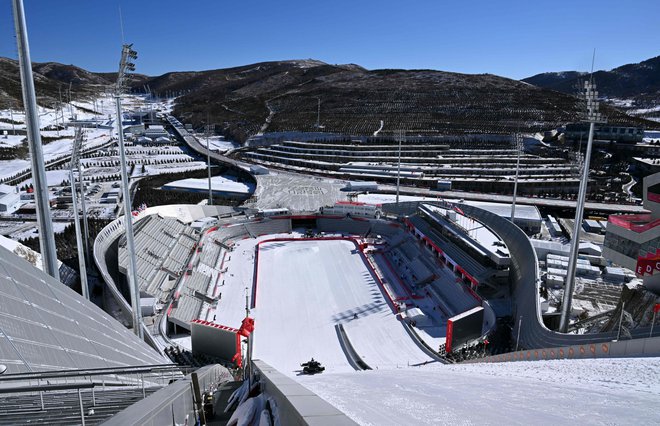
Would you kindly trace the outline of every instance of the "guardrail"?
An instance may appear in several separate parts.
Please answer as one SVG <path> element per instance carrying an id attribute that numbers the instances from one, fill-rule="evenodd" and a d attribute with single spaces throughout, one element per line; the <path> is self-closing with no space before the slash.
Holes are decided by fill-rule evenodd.
<path id="1" fill-rule="evenodd" d="M 641 338 L 629 340 L 566 346 L 540 349 L 524 350 L 497 355 L 490 356 L 477 360 L 468 360 L 467 363 L 484 362 L 536 361 L 540 360 L 567 359 L 610 358 L 651 357 L 657 357 L 660 352 L 660 337 L 653 337 L 649 338 Z"/>
<path id="2" fill-rule="evenodd" d="M 281 373 L 261 360 L 254 360 L 252 364 L 254 373 L 257 379 L 261 381 L 262 391 L 272 397 L 276 404 L 279 417 L 280 424 L 296 426 L 311 425 L 356 425 L 356 423 L 339 410 L 299 383 Z"/>
<path id="3" fill-rule="evenodd" d="M 339 342 L 348 360 L 350 365 L 356 370 L 373 370 L 366 362 L 364 362 L 361 358 L 352 345 L 348 337 L 342 324 L 336 324 L 335 327 Z"/>
<path id="4" fill-rule="evenodd" d="M 133 425 L 149 425 L 153 426 L 171 424 L 196 424 L 200 416 L 197 398 L 193 389 L 193 378 L 191 374 L 163 388 L 144 399 L 130 406 L 117 414 L 103 424 L 120 426 Z M 195 371 L 199 385 L 200 394 L 212 393 L 222 384 L 233 381 L 232 375 L 226 367 L 216 364 L 203 367 Z"/>

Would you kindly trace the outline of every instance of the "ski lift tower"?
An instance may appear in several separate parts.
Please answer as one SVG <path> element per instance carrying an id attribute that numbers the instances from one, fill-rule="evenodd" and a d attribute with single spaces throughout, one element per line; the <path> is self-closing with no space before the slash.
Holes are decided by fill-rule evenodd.
<path id="1" fill-rule="evenodd" d="M 135 71 L 135 66 L 133 60 L 137 59 L 137 52 L 132 49 L 132 44 L 123 44 L 122 49 L 119 70 L 114 95 L 116 103 L 116 116 L 118 135 L 118 142 L 120 157 L 120 164 L 122 183 L 123 199 L 124 221 L 129 265 L 127 277 L 131 296 L 133 323 L 134 332 L 141 340 L 143 336 L 141 316 L 140 298 L 138 282 L 135 246 L 134 241 L 132 211 L 131 213 L 131 202 L 128 173 L 126 163 L 122 122 L 122 116 L 121 99 L 124 88 L 124 82 L 127 76 L 128 71 Z"/>
<path id="2" fill-rule="evenodd" d="M 599 103 L 597 99 L 598 93 L 592 78 L 585 83 L 585 92 L 587 112 L 585 121 L 589 122 L 589 128 L 588 141 L 584 161 L 576 208 L 575 218 L 565 286 L 561 309 L 561 314 L 559 331 L 563 333 L 567 333 L 570 320 L 571 307 L 575 282 L 575 276 L 578 256 L 580 235 L 589 176 L 589 167 L 594 136 L 595 124 L 604 122 L 602 115 L 598 111 L 599 107 Z"/>

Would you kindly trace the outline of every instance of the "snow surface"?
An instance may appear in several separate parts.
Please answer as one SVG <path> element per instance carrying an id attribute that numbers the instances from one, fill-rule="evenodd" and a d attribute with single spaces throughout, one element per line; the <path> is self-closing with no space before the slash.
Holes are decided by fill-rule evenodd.
<path id="1" fill-rule="evenodd" d="M 313 376 L 302 376 L 298 378 L 301 383 L 345 413 L 359 424 L 370 425 L 488 424 L 609 424 L 657 424 L 659 417 L 657 403 L 660 392 L 660 358 L 563 360 L 488 364 L 429 365 L 421 367 L 347 373 L 325 373 Z"/>
<path id="2" fill-rule="evenodd" d="M 1 136 L 0 137 L 0 147 L 14 147 L 21 144 L 23 140 L 27 140 L 25 135 L 3 135 Z"/>
<path id="3" fill-rule="evenodd" d="M 208 138 L 208 146 L 212 151 L 225 152 L 231 149 L 240 147 L 240 144 L 232 141 L 225 140 L 223 136 L 212 136 Z M 207 137 L 203 134 L 197 133 L 193 135 L 199 140 L 199 141 L 202 146 L 205 147 L 207 146 Z"/>
<path id="4" fill-rule="evenodd" d="M 353 243 L 348 241 L 317 241 L 304 239 L 297 241 L 263 243 L 259 253 L 259 276 L 268 278 L 258 280 L 256 307 L 253 312 L 257 326 L 254 333 L 254 357 L 264 360 L 284 374 L 293 375 L 301 371 L 300 364 L 312 357 L 321 361 L 329 371 L 354 371 L 342 349 L 335 328 L 336 324 L 347 324 L 346 331 L 358 354 L 373 368 L 426 362 L 431 360 L 412 341 L 391 311 L 372 276 Z"/>
<path id="5" fill-rule="evenodd" d="M 238 182 L 232 177 L 216 176 L 211 178 L 212 189 L 215 191 L 224 191 L 237 193 L 248 194 L 252 191 L 254 185 Z M 208 178 L 188 178 L 171 182 L 165 185 L 171 188 L 187 189 L 204 191 L 208 191 Z"/>

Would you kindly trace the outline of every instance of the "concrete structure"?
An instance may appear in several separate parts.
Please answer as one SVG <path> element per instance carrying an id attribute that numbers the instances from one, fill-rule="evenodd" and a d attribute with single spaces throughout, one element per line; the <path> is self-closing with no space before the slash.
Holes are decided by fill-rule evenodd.
<path id="1" fill-rule="evenodd" d="M 133 135 L 134 136 L 140 136 L 144 134 L 145 130 L 145 128 L 144 124 L 134 124 L 132 125 L 124 126 L 123 129 L 125 135 L 129 134 L 129 133 Z"/>
<path id="2" fill-rule="evenodd" d="M 517 204 L 515 212 L 514 223 L 528 234 L 532 235 L 540 232 L 543 219 L 537 207 L 532 205 L 525 205 Z M 498 203 L 478 201 L 465 201 L 465 203 L 491 212 L 505 218 L 510 218 L 512 206 L 506 203 Z"/>
<path id="3" fill-rule="evenodd" d="M 346 185 L 345 189 L 349 191 L 378 191 L 378 183 L 374 181 L 348 181 Z"/>
<path id="4" fill-rule="evenodd" d="M 484 143 L 481 148 L 469 149 L 464 140 L 447 138 L 441 144 L 432 139 L 427 141 L 416 139 L 402 146 L 401 167 L 398 167 L 398 142 L 394 140 L 379 140 L 360 143 L 333 141 L 298 141 L 286 140 L 282 142 L 254 148 L 240 154 L 251 162 L 299 171 L 312 171 L 346 179 L 372 179 L 388 183 L 395 182 L 399 174 L 404 184 L 422 186 L 436 190 L 439 181 L 451 183 L 451 188 L 457 190 L 508 193 L 512 193 L 517 166 L 518 151 L 503 143 Z M 572 193 L 577 189 L 579 182 L 575 166 L 560 158 L 544 158 L 524 153 L 520 160 L 519 190 L 521 194 Z M 440 189 L 447 190 L 447 184 Z"/>
<path id="5" fill-rule="evenodd" d="M 21 201 L 21 195 L 16 190 L 16 188 L 8 185 L 0 185 L 0 213 L 11 212 L 17 208 L 17 204 Z"/>
<path id="6" fill-rule="evenodd" d="M 595 233 L 599 234 L 603 231 L 603 227 L 599 221 L 590 219 L 587 219 L 583 221 L 583 226 L 584 230 L 591 233 Z"/>
<path id="7" fill-rule="evenodd" d="M 606 124 L 600 124 L 595 127 L 594 139 L 615 142 L 641 142 L 644 136 L 644 128 L 636 127 L 615 126 Z M 575 123 L 566 125 L 565 136 L 566 140 L 586 140 L 588 135 L 589 127 L 588 123 Z"/>
<path id="8" fill-rule="evenodd" d="M 267 174 L 270 172 L 269 171 L 266 167 L 254 164 L 255 165 L 250 165 L 250 172 L 255 175 L 262 175 Z"/>
<path id="9" fill-rule="evenodd" d="M 637 270 L 638 259 L 656 256 L 660 251 L 660 172 L 644 178 L 644 207 L 649 210 L 651 214 L 625 215 L 613 215 L 609 216 L 603 248 L 603 256 L 615 263 L 633 271 Z M 655 271 L 649 275 L 643 275 L 644 286 L 656 292 L 660 292 L 660 272 Z"/>
<path id="10" fill-rule="evenodd" d="M 169 138 L 169 134 L 162 125 L 150 125 L 144 132 L 144 136 L 145 136 L 154 140 L 160 137 L 164 137 Z"/>
<path id="11" fill-rule="evenodd" d="M 149 137 L 145 136 L 141 136 L 136 139 L 136 141 L 137 143 L 142 144 L 151 144 L 153 141 L 154 140 Z"/>

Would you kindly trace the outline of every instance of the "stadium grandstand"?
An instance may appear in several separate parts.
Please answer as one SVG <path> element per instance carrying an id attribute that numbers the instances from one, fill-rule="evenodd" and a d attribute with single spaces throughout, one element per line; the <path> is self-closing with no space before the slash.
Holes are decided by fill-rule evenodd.
<path id="1" fill-rule="evenodd" d="M 172 280 L 181 276 L 193 249 L 197 245 L 198 235 L 192 228 L 173 218 L 163 218 L 156 215 L 150 215 L 136 223 L 135 234 L 137 273 L 140 292 L 156 298 L 163 303 L 172 289 Z M 129 260 L 126 248 L 126 240 L 123 236 L 119 242 L 118 264 L 120 273 L 127 274 Z"/>
<path id="2" fill-rule="evenodd" d="M 242 151 L 239 155 L 252 162 L 271 167 L 279 167 L 305 172 L 313 172 L 346 179 L 367 179 L 390 183 L 395 181 L 398 174 L 406 184 L 436 188 L 439 182 L 451 182 L 452 190 L 504 193 L 511 194 L 513 190 L 518 158 L 518 152 L 507 137 L 496 138 L 491 136 L 477 147 L 468 148 L 475 141 L 462 138 L 410 138 L 401 146 L 401 166 L 398 167 L 398 141 L 394 138 L 381 138 L 362 140 L 360 144 L 326 140 L 298 141 L 287 140 Z M 518 188 L 519 194 L 538 194 L 551 193 L 555 194 L 574 193 L 579 185 L 577 166 L 562 158 L 545 158 L 524 152 L 520 157 Z"/>
<path id="3" fill-rule="evenodd" d="M 339 241 L 354 245 L 351 253 L 362 258 L 365 271 L 358 275 L 349 275 L 348 265 L 332 267 L 326 264 L 341 253 L 314 260 L 338 283 L 361 276 L 375 301 L 363 304 L 359 310 L 340 311 L 336 318 L 342 326 L 332 331 L 341 357 L 333 358 L 331 347 L 326 348 L 324 359 L 336 370 L 388 367 L 405 356 L 423 363 L 433 361 L 452 363 L 477 358 L 489 361 L 512 350 L 512 342 L 497 344 L 502 318 L 526 318 L 518 324 L 511 320 L 514 336 L 520 327 L 517 345 L 527 351 L 537 348 L 556 348 L 554 357 L 559 357 L 559 349 L 613 340 L 612 333 L 585 335 L 555 333 L 543 324 L 538 298 L 539 282 L 538 262 L 528 238 L 520 228 L 501 215 L 468 204 L 425 201 L 401 203 L 397 206 L 385 204 L 367 209 L 350 206 L 350 212 L 340 204 L 314 212 L 295 213 L 282 208 L 282 214 L 266 216 L 250 210 L 224 210 L 210 206 L 168 206 L 154 207 L 135 218 L 136 238 L 156 239 L 161 264 L 154 262 L 155 257 L 147 253 L 144 259 L 156 273 L 145 268 L 144 277 L 156 276 L 167 258 L 180 259 L 165 293 L 163 308 L 145 327 L 150 333 L 149 337 L 161 352 L 190 358 L 209 357 L 229 367 L 233 360 L 213 352 L 221 347 L 224 354 L 237 353 L 244 359 L 247 350 L 238 333 L 247 309 L 257 321 L 253 357 L 268 360 L 274 370 L 290 374 L 291 358 L 300 359 L 309 341 L 298 331 L 296 348 L 287 348 L 286 362 L 271 348 L 282 348 L 263 336 L 271 327 L 286 330 L 268 313 L 274 297 L 270 285 L 282 276 L 293 289 L 309 287 L 306 275 L 263 270 L 276 264 L 285 266 L 290 262 L 274 261 L 291 250 L 302 255 L 339 249 Z M 106 275 L 116 276 L 121 268 L 121 233 L 114 234 L 114 242 L 97 240 L 95 258 L 105 260 Z M 481 308 L 478 330 L 467 340 L 460 336 L 447 336 L 447 324 L 470 315 Z M 277 305 L 277 312 L 295 311 L 303 323 L 313 323 L 318 308 L 310 301 L 293 306 Z M 374 352 L 370 340 L 386 334 L 394 346 Z M 187 256 L 173 256 L 175 246 L 180 246 Z M 371 312 L 379 312 L 378 323 L 369 318 Z M 114 261 L 116 272 L 112 274 L 108 266 Z M 107 226 L 108 233 L 117 228 L 114 223 Z M 194 334 L 199 327 L 204 327 L 204 334 Z M 195 222 L 197 231 L 186 232 Z M 205 344 L 195 343 L 203 335 Z M 455 325 L 452 332 L 463 333 Z M 448 345 L 448 338 L 457 345 Z"/>

